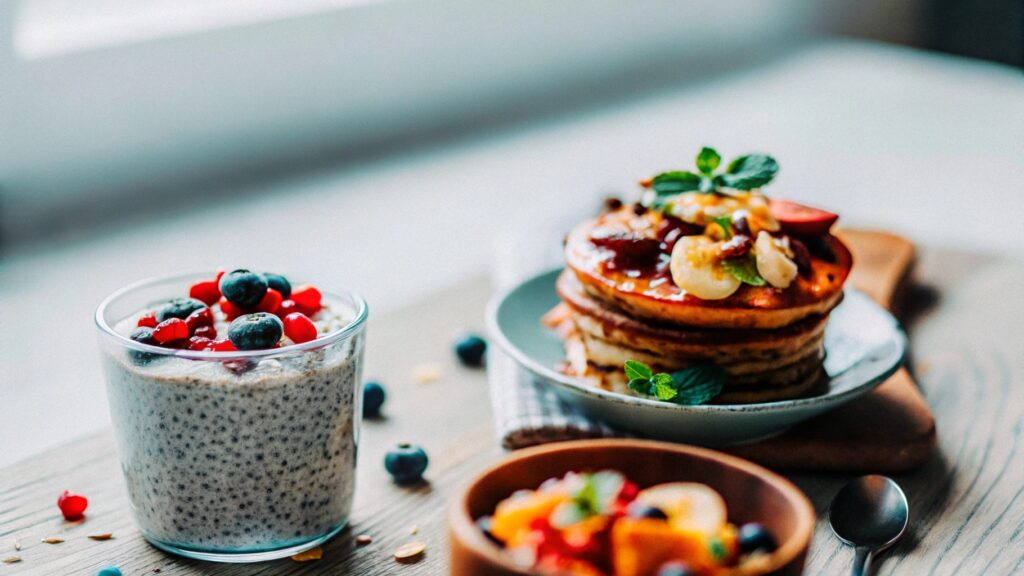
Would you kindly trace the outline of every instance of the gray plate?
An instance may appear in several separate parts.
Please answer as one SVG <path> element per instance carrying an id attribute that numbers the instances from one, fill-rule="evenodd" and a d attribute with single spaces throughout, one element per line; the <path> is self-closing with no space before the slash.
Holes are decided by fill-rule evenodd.
<path id="1" fill-rule="evenodd" d="M 494 298 L 488 308 L 487 319 L 490 331 L 496 343 L 519 364 L 542 381 L 552 384 L 559 396 L 591 417 L 602 420 L 616 428 L 643 436 L 713 446 L 750 442 L 778 434 L 797 423 L 844 404 L 870 391 L 897 370 L 903 359 L 906 348 L 906 337 L 893 317 L 863 293 L 847 288 L 843 302 L 832 312 L 825 334 L 826 357 L 824 366 L 829 378 L 827 393 L 808 398 L 752 404 L 684 406 L 607 391 L 590 386 L 583 381 L 560 373 L 553 368 L 564 359 L 562 342 L 555 334 L 540 323 L 540 318 L 560 301 L 554 289 L 559 269 L 537 276 Z"/>

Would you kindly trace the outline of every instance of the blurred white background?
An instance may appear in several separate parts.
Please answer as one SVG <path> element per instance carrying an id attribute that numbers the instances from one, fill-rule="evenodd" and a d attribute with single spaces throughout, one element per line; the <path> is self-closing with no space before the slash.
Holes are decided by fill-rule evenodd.
<path id="1" fill-rule="evenodd" d="M 714 145 L 728 157 L 752 151 L 772 153 L 783 168 L 769 192 L 838 211 L 843 224 L 891 229 L 926 245 L 1024 259 L 1024 204 L 1019 197 L 1024 175 L 1024 76 L 1010 64 L 1020 57 L 1021 9 L 1017 2 L 999 2 L 961 17 L 990 41 L 958 49 L 956 34 L 939 34 L 957 2 L 673 1 L 474 2 L 459 0 L 219 0 L 166 2 L 162 0 L 0 0 L 0 465 L 108 424 L 91 315 L 101 297 L 132 280 L 173 271 L 243 266 L 282 272 L 364 292 L 375 314 L 427 298 L 435 292 L 496 269 L 523 271 L 556 257 L 561 233 L 612 193 L 632 198 L 637 178 L 689 164 L 701 145 Z M 989 61 L 888 44 L 876 40 L 957 51 Z M 463 327 L 439 327 L 437 337 L 447 338 Z"/>

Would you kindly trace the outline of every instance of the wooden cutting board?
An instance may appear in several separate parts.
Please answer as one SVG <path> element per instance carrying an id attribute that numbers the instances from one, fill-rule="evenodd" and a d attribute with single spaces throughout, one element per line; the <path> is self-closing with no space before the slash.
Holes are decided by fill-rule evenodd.
<path id="1" fill-rule="evenodd" d="M 918 387 L 904 367 L 870 393 L 837 409 L 798 425 L 783 435 L 759 443 L 731 448 L 727 451 L 774 469 L 810 471 L 897 473 L 917 467 L 927 461 L 936 448 L 937 438 L 934 418 Z M 915 259 L 914 245 L 904 237 L 882 232 L 848 230 L 839 234 L 855 256 L 850 281 L 855 287 L 868 294 L 884 307 L 897 314 Z"/>

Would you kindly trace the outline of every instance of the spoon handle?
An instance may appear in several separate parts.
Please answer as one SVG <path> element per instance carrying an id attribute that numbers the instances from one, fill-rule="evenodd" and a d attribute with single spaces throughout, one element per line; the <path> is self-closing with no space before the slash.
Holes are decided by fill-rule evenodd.
<path id="1" fill-rule="evenodd" d="M 867 547 L 855 547 L 855 556 L 852 576 L 867 576 L 870 565 L 872 553 L 871 549 Z"/>

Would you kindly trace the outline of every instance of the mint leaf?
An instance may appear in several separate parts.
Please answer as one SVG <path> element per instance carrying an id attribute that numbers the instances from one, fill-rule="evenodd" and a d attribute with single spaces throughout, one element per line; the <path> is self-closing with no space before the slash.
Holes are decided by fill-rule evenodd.
<path id="1" fill-rule="evenodd" d="M 719 165 L 721 160 L 720 155 L 713 148 L 703 147 L 700 151 L 696 158 L 696 165 L 699 171 L 702 173 L 710 176 Z"/>
<path id="2" fill-rule="evenodd" d="M 733 160 L 726 169 L 725 173 L 715 176 L 715 183 L 720 186 L 742 190 L 749 190 L 760 187 L 770 182 L 778 171 L 779 167 L 774 158 L 764 155 L 746 155 Z"/>
<path id="3" fill-rule="evenodd" d="M 624 364 L 624 369 L 627 376 L 631 381 L 638 379 L 649 380 L 654 376 L 651 368 L 645 364 L 641 362 L 633 360 L 627 360 Z"/>
<path id="4" fill-rule="evenodd" d="M 739 256 L 741 257 L 722 259 L 722 265 L 725 270 L 745 284 L 756 286 L 765 286 L 767 281 L 759 274 L 753 255 Z"/>
<path id="5" fill-rule="evenodd" d="M 677 396 L 677 391 L 672 376 L 666 373 L 658 373 L 651 380 L 651 387 L 655 396 L 660 400 L 665 401 L 669 401 Z"/>
<path id="6" fill-rule="evenodd" d="M 719 562 L 727 558 L 728 552 L 724 544 L 720 538 L 714 537 L 708 542 L 709 551 L 713 558 Z"/>
<path id="7" fill-rule="evenodd" d="M 730 239 L 733 236 L 731 231 L 732 219 L 731 215 L 724 216 L 718 217 L 714 219 L 715 223 L 719 225 L 722 229 L 726 240 Z"/>
<path id="8" fill-rule="evenodd" d="M 701 364 L 672 373 L 672 378 L 676 386 L 677 394 L 671 401 L 677 404 L 686 405 L 697 405 L 705 403 L 719 395 L 724 385 L 726 378 L 725 372 L 717 366 L 710 364 Z"/>
<path id="9" fill-rule="evenodd" d="M 628 386 L 630 389 L 640 394 L 646 395 L 650 395 L 650 380 L 643 378 L 638 378 L 629 380 Z"/>
<path id="10" fill-rule="evenodd" d="M 673 171 L 659 174 L 652 179 L 652 187 L 658 195 L 675 194 L 690 191 L 700 190 L 701 176 L 692 172 L 684 171 Z"/>

